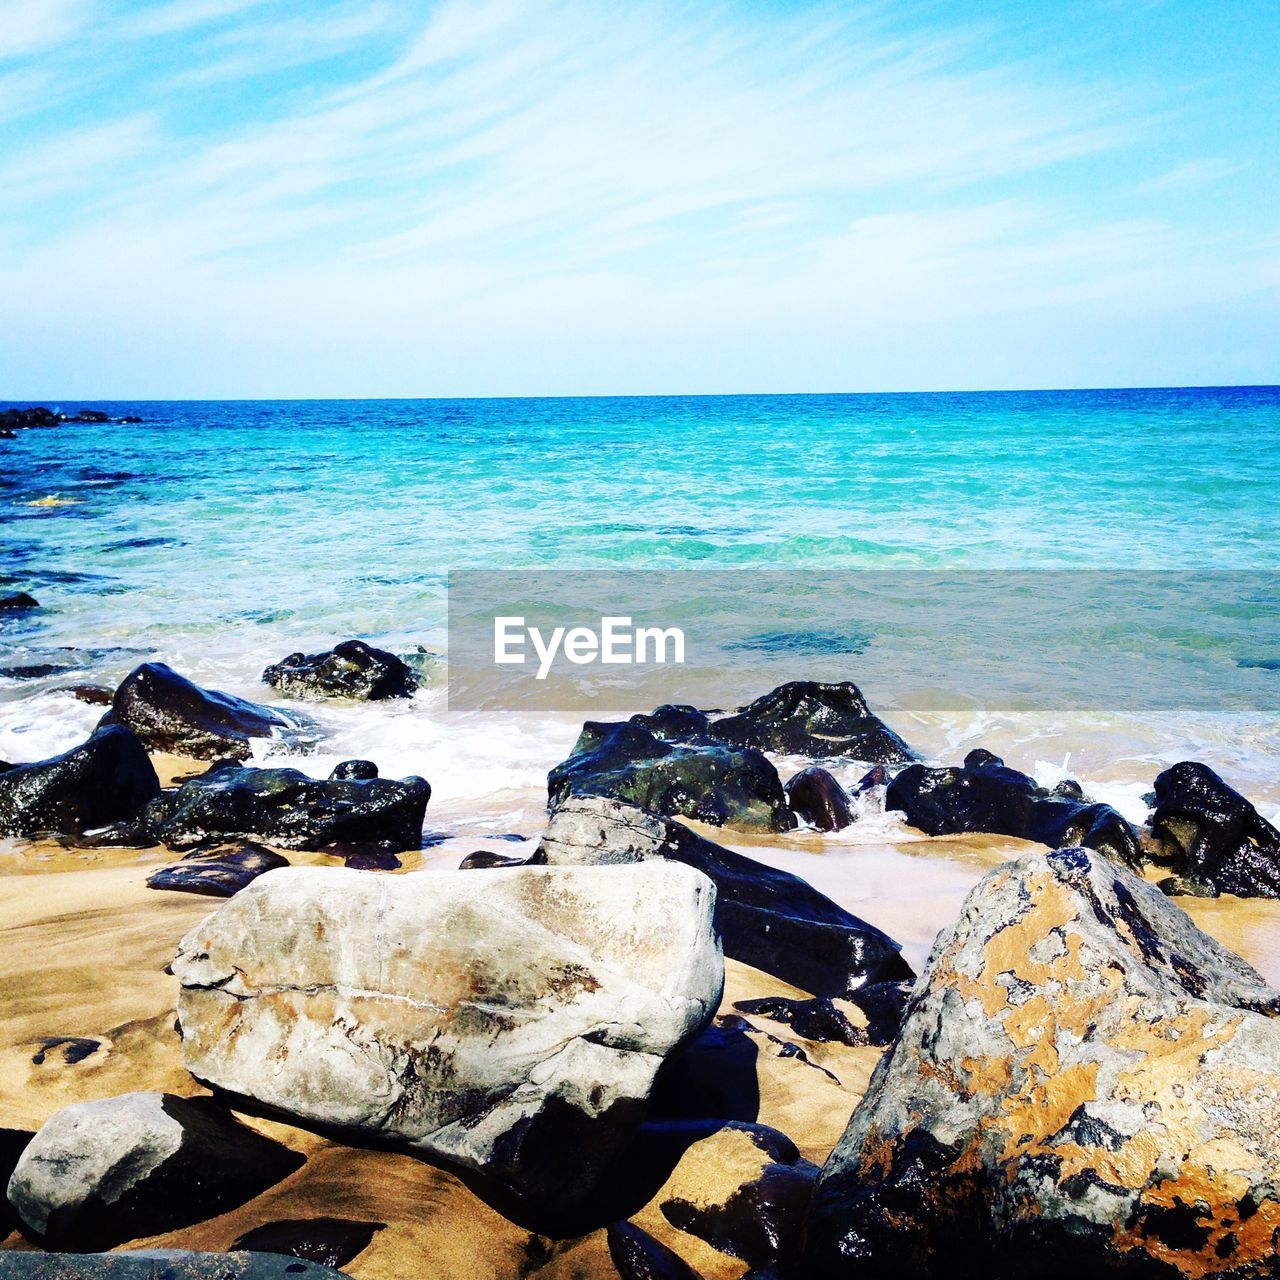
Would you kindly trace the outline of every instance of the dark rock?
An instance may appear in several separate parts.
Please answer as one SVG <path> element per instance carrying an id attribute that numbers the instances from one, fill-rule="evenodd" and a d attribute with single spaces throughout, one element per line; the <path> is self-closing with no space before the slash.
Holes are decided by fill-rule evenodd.
<path id="1" fill-rule="evenodd" d="M 231 1246 L 231 1251 L 246 1251 L 288 1255 L 332 1268 L 340 1268 L 369 1247 L 375 1233 L 385 1228 L 385 1223 L 326 1217 L 275 1221 L 256 1228 L 238 1238 Z"/>
<path id="2" fill-rule="evenodd" d="M 912 983 L 907 981 L 893 981 L 869 984 L 858 989 L 849 995 L 848 999 L 860 1008 L 867 1020 L 867 1035 L 871 1045 L 882 1046 L 892 1043 L 897 1037 L 912 994 Z"/>
<path id="3" fill-rule="evenodd" d="M 156 1093 L 131 1093 L 119 1097 L 69 1106 L 54 1114 L 26 1147 L 9 1182 L 8 1199 L 28 1230 L 47 1245 L 84 1250 L 109 1247 L 130 1239 L 166 1232 L 214 1216 L 246 1201 L 299 1168 L 304 1158 L 244 1126 L 211 1100 L 182 1098 Z"/>
<path id="4" fill-rule="evenodd" d="M 817 995 L 845 997 L 865 984 L 912 978 L 913 974 L 894 940 L 831 901 L 798 877 L 763 865 L 701 837 L 682 824 L 604 797 L 574 797 L 564 802 L 551 817 L 539 850 L 550 865 L 616 864 L 659 858 L 682 862 L 707 874 L 717 887 L 716 919 L 726 954 Z"/>
<path id="5" fill-rule="evenodd" d="M 571 796 L 609 796 L 653 813 L 689 817 L 712 824 L 780 831 L 791 829 L 795 824 L 775 768 L 761 752 L 753 749 L 738 750 L 716 745 L 671 745 L 635 723 L 587 722 L 569 758 L 548 774 L 549 807 L 554 809 Z"/>
<path id="6" fill-rule="evenodd" d="M 340 762 L 330 773 L 330 780 L 367 780 L 377 778 L 379 774 L 378 766 L 372 761 L 357 759 Z"/>
<path id="7" fill-rule="evenodd" d="M 852 824 L 855 819 L 848 794 L 834 776 L 821 767 L 812 766 L 789 778 L 784 789 L 791 809 L 801 821 L 820 831 L 838 831 Z"/>
<path id="8" fill-rule="evenodd" d="M 105 424 L 111 421 L 109 413 L 99 410 L 82 410 L 66 420 L 77 423 L 94 424 Z"/>
<path id="9" fill-rule="evenodd" d="M 0 1128 L 0 1188 L 6 1187 L 14 1169 L 23 1152 L 34 1136 L 31 1131 Z M 19 1220 L 6 1199 L 0 1196 L 0 1238 L 8 1234 L 18 1226 Z M 0 1258 L 6 1256 L 0 1252 Z M 0 1276 L 4 1270 L 0 1267 Z"/>
<path id="10" fill-rule="evenodd" d="M 459 865 L 459 870 L 489 869 L 530 865 L 532 859 L 504 855 L 488 850 L 479 850 L 465 856 Z"/>
<path id="11" fill-rule="evenodd" d="M 250 837 L 291 849 L 320 850 L 340 844 L 376 845 L 395 850 L 419 848 L 424 814 L 432 789 L 423 778 L 316 780 L 292 768 L 248 768 L 229 761 L 220 761 L 203 774 L 154 799 L 128 829 L 119 832 L 121 839 L 163 843 L 173 848 L 193 848 L 237 837 Z"/>
<path id="12" fill-rule="evenodd" d="M 354 640 L 339 644 L 329 651 L 310 655 L 296 652 L 266 669 L 262 678 L 266 683 L 288 695 L 306 698 L 337 697 L 370 701 L 410 697 L 417 687 L 417 677 L 408 665 L 394 654 L 371 646 L 362 641 Z"/>
<path id="13" fill-rule="evenodd" d="M 1212 898 L 1218 896 L 1214 887 L 1211 883 L 1199 880 L 1171 876 L 1160 880 L 1157 887 L 1168 896 L 1182 896 L 1202 898 Z"/>
<path id="14" fill-rule="evenodd" d="M 203 689 L 162 663 L 145 663 L 134 669 L 116 690 L 110 710 L 101 723 L 126 725 L 137 733 L 149 750 L 174 752 L 201 759 L 226 758 L 243 759 L 250 755 L 252 738 L 270 738 L 276 730 L 292 727 L 291 722 L 267 707 L 222 693 Z"/>
<path id="15" fill-rule="evenodd" d="M 118 424 L 141 424 L 144 420 L 140 416 L 134 415 L 124 415 L 117 419 Z"/>
<path id="16" fill-rule="evenodd" d="M 1162 772 L 1155 781 L 1156 806 L 1151 819 L 1151 833 L 1175 875 L 1189 884 L 1197 884 L 1200 893 L 1226 893 L 1244 897 L 1280 898 L 1280 831 L 1265 820 L 1251 803 L 1222 780 L 1214 771 L 1199 762 L 1181 762 Z"/>
<path id="17" fill-rule="evenodd" d="M 260 845 L 248 842 L 242 846 L 194 852 L 181 861 L 154 871 L 147 878 L 148 887 L 159 890 L 172 890 L 228 898 L 263 873 L 290 865 L 285 857 Z"/>
<path id="18" fill-rule="evenodd" d="M 90 705 L 110 705 L 113 697 L 113 691 L 101 686 L 90 684 L 77 684 L 59 688 L 53 691 L 69 694 L 77 700 Z"/>
<path id="19" fill-rule="evenodd" d="M 888 773 L 884 765 L 876 765 L 860 779 L 856 789 L 857 794 L 861 795 L 877 787 L 888 785 Z"/>
<path id="20" fill-rule="evenodd" d="M 707 732 L 710 722 L 708 714 L 689 705 L 663 704 L 650 713 L 640 713 L 631 717 L 630 722 L 665 740 L 681 741 L 699 737 Z"/>
<path id="21" fill-rule="evenodd" d="M 198 1252 L 171 1250 L 152 1250 L 103 1253 L 68 1253 L 0 1252 L 0 1276 L 5 1280 L 345 1280 L 344 1273 L 282 1254 Z"/>
<path id="22" fill-rule="evenodd" d="M 1052 847 L 1081 845 L 1092 848 L 1126 865 L 1137 868 L 1144 861 L 1135 830 L 1116 810 L 1105 804 L 1089 804 L 1039 786 L 1031 777 L 1006 766 L 1001 758 L 979 748 L 966 756 L 963 767 L 931 767 L 913 763 L 896 775 L 886 790 L 885 809 L 903 811 L 909 824 L 932 836 L 973 832 L 993 833 L 1034 841 Z"/>
<path id="23" fill-rule="evenodd" d="M 14 408 L 0 411 L 0 426 L 13 430 L 55 426 L 67 420 L 65 415 L 57 413 L 43 406 L 35 406 L 24 409 Z"/>
<path id="24" fill-rule="evenodd" d="M 34 663 L 12 666 L 0 667 L 0 676 L 18 680 L 46 678 L 50 676 L 61 674 L 73 669 L 64 665 L 49 663 Z"/>
<path id="25" fill-rule="evenodd" d="M 324 851 L 329 856 L 341 858 L 348 869 L 384 872 L 391 872 L 401 868 L 402 863 L 396 852 L 387 846 L 369 842 L 340 842 L 331 846 L 327 846 Z"/>
<path id="26" fill-rule="evenodd" d="M 860 691 L 852 682 L 830 683 L 799 681 L 784 684 L 736 713 L 711 722 L 707 733 L 718 742 L 816 758 L 845 757 L 876 763 L 902 763 L 914 758 L 903 740 L 870 711 Z"/>
<path id="27" fill-rule="evenodd" d="M 628 1222 L 615 1222 L 607 1228 L 606 1237 L 611 1260 L 621 1280 L 699 1280 L 698 1276 L 678 1255 L 644 1231 Z"/>
<path id="28" fill-rule="evenodd" d="M 51 1061 L 60 1065 L 76 1065 L 91 1057 L 104 1047 L 104 1042 L 91 1037 L 67 1036 L 58 1036 L 44 1038 L 40 1043 L 41 1047 L 31 1059 L 33 1065 L 42 1066 Z"/>
<path id="29" fill-rule="evenodd" d="M 765 997 L 736 1002 L 734 1008 L 745 1014 L 766 1017 L 790 1026 L 802 1038 L 818 1042 L 837 1042 L 852 1046 L 867 1045 L 870 1041 L 866 1030 L 851 1023 L 847 1016 L 828 998 L 800 1000 L 783 997 Z"/>
<path id="30" fill-rule="evenodd" d="M 0 610 L 26 610 L 40 608 L 39 602 L 26 592 L 20 592 L 15 594 L 0 598 Z"/>
<path id="31" fill-rule="evenodd" d="M 85 743 L 47 761 L 14 765 L 0 773 L 0 835 L 31 836 L 42 833 L 77 834 L 131 818 L 161 792 L 158 777 L 138 738 L 123 726 L 99 728 Z"/>
<path id="32" fill-rule="evenodd" d="M 817 1280 L 914 1280 L 925 1277 L 1135 1277 L 1141 1280 L 1210 1274 L 1240 1280 L 1274 1274 L 1280 1198 L 1276 1183 L 1280 1132 L 1269 1109 L 1280 1092 L 1280 995 L 1137 875 L 1089 849 L 1037 853 L 997 866 L 969 895 L 954 926 L 940 933 L 894 1046 L 879 1062 L 843 1136 L 823 1168 L 808 1219 L 806 1249 L 796 1273 Z"/>

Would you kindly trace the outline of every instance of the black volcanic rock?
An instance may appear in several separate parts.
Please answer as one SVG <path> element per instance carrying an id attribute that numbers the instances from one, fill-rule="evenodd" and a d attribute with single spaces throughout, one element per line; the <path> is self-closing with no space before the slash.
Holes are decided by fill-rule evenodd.
<path id="1" fill-rule="evenodd" d="M 596 795 L 616 798 L 655 814 L 686 816 L 715 825 L 783 831 L 795 826 L 776 769 L 762 753 L 753 749 L 733 749 L 715 744 L 672 745 L 640 725 L 629 722 L 586 722 L 570 757 L 548 774 L 549 806 L 554 809 L 570 796 Z"/>
<path id="2" fill-rule="evenodd" d="M 147 886 L 157 890 L 172 890 L 219 897 L 230 897 L 265 872 L 290 865 L 287 858 L 252 841 L 241 845 L 199 851 L 189 854 L 180 862 L 157 869 L 147 877 Z"/>
<path id="3" fill-rule="evenodd" d="M 137 733 L 149 750 L 179 753 L 201 759 L 244 759 L 251 753 L 251 739 L 271 737 L 275 731 L 294 727 L 291 722 L 270 708 L 231 695 L 202 688 L 162 663 L 144 663 L 133 670 L 114 692 L 111 709 L 100 724 L 124 724 Z"/>
<path id="4" fill-rule="evenodd" d="M 1179 762 L 1159 775 L 1155 783 L 1156 806 L 1151 819 L 1151 832 L 1176 876 L 1187 882 L 1179 892 L 1229 893 L 1243 897 L 1280 898 L 1280 832 L 1260 815 L 1254 806 L 1206 765 L 1196 762 Z"/>
<path id="5" fill-rule="evenodd" d="M 139 739 L 128 728 L 113 726 L 96 730 L 87 741 L 61 755 L 39 762 L 13 765 L 0 771 L 0 835 L 75 834 L 132 818 L 161 791 L 158 777 Z"/>
<path id="6" fill-rule="evenodd" d="M 848 794 L 835 777 L 824 768 L 812 766 L 795 775 L 786 783 L 784 788 L 791 810 L 802 821 L 820 831 L 832 832 L 844 829 L 854 822 L 855 817 Z"/>
<path id="7" fill-rule="evenodd" d="M 852 682 L 830 683 L 798 681 L 782 685 L 732 715 L 711 721 L 706 733 L 717 742 L 815 758 L 844 757 L 875 763 L 902 763 L 914 758 L 903 740 L 871 712 L 859 689 Z"/>
<path id="8" fill-rule="evenodd" d="M 932 836 L 975 832 L 999 834 L 1038 842 L 1053 848 L 1082 845 L 1096 850 L 1126 865 L 1137 868 L 1144 861 L 1135 830 L 1116 810 L 1105 804 L 1089 804 L 1072 794 L 1039 786 L 1031 777 L 1011 768 L 989 751 L 978 749 L 968 753 L 962 767 L 932 767 L 914 763 L 898 773 L 888 785 L 884 808 L 903 812 L 909 824 Z"/>
<path id="9" fill-rule="evenodd" d="M 417 687 L 417 677 L 405 662 L 394 654 L 371 646 L 358 639 L 339 644 L 327 652 L 307 655 L 297 651 L 263 671 L 263 680 L 284 694 L 304 698 L 323 698 L 336 697 L 369 701 L 410 697 Z"/>
<path id="10" fill-rule="evenodd" d="M 40 608 L 39 602 L 25 591 L 0 598 L 0 610 L 28 610 Z"/>

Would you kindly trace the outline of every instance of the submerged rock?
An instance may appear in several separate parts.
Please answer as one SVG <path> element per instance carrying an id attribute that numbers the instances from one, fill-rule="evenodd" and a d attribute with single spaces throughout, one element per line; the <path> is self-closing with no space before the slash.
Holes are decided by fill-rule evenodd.
<path id="1" fill-rule="evenodd" d="M 0 835 L 80 834 L 90 829 L 131 818 L 161 791 L 158 777 L 139 739 L 126 728 L 115 726 L 96 730 L 86 742 L 58 756 L 41 762 L 13 765 L 0 771 Z"/>
<path id="2" fill-rule="evenodd" d="M 603 796 L 616 798 L 655 814 L 686 816 L 712 824 L 779 831 L 790 830 L 795 824 L 775 767 L 756 749 L 737 750 L 717 745 L 671 745 L 636 723 L 587 722 L 570 756 L 548 774 L 549 805 L 554 809 L 571 796 Z"/>
<path id="3" fill-rule="evenodd" d="M 225 761 L 153 800 L 121 836 L 134 842 L 162 843 L 179 850 L 247 836 L 292 849 L 320 850 L 337 844 L 377 845 L 396 850 L 415 849 L 420 846 L 423 818 L 432 791 L 425 779 L 413 776 L 400 780 L 337 777 L 319 781 L 291 768 L 252 768 Z"/>
<path id="4" fill-rule="evenodd" d="M 886 788 L 885 809 L 903 811 L 909 824 L 932 836 L 973 832 L 994 833 L 1038 842 L 1051 847 L 1083 844 L 1133 868 L 1142 865 L 1143 857 L 1134 828 L 1110 805 L 1085 803 L 1077 786 L 1050 791 L 988 751 L 979 749 L 969 752 L 962 767 L 929 767 L 922 764 L 912 764 L 896 775 Z"/>
<path id="5" fill-rule="evenodd" d="M 816 995 L 845 996 L 865 984 L 913 977 L 897 943 L 871 925 L 849 913 L 796 876 L 763 865 L 701 837 L 682 824 L 605 797 L 575 797 L 565 801 L 550 818 L 538 852 L 551 866 L 623 864 L 658 859 L 684 863 L 701 871 L 715 883 L 717 891 L 716 917 L 726 954 Z"/>
<path id="6" fill-rule="evenodd" d="M 914 758 L 904 741 L 871 712 L 859 689 L 852 682 L 830 683 L 798 681 L 784 684 L 731 715 L 712 721 L 707 731 L 716 741 L 812 758 L 845 757 L 875 763 L 902 763 Z"/>
<path id="7" fill-rule="evenodd" d="M 1076 848 L 1032 855 L 997 867 L 971 892 L 956 924 L 939 936 L 894 1048 L 881 1060 L 846 1132 L 822 1170 L 808 1225 L 802 1274 L 813 1278 L 1071 1277 L 1101 1275 L 1258 1277 L 1275 1274 L 1280 1223 L 1280 1123 L 1280 997 L 1243 960 L 1219 946 L 1147 882 L 1091 850 Z"/>
<path id="8" fill-rule="evenodd" d="M 244 759 L 249 755 L 253 738 L 269 738 L 278 730 L 294 727 L 291 722 L 271 709 L 228 694 L 203 689 L 162 663 L 144 663 L 133 670 L 115 691 L 111 709 L 100 723 L 125 725 L 135 731 L 149 750 L 179 753 L 201 759 Z"/>
<path id="9" fill-rule="evenodd" d="M 1155 783 L 1156 806 L 1151 819 L 1151 834 L 1160 846 L 1161 857 L 1185 884 L 1177 891 L 1201 894 L 1229 893 L 1243 897 L 1280 897 L 1280 832 L 1264 819 L 1250 802 L 1224 782 L 1211 768 L 1198 762 L 1180 762 L 1159 775 Z"/>
<path id="10" fill-rule="evenodd" d="M 28 610 L 40 608 L 39 602 L 26 592 L 21 592 L 0 598 L 0 610 Z"/>
<path id="11" fill-rule="evenodd" d="M 181 891 L 211 896 L 230 897 L 265 872 L 290 865 L 285 857 L 260 845 L 248 842 L 238 847 L 220 848 L 192 853 L 178 863 L 160 868 L 149 875 L 146 884 L 152 889 Z"/>
<path id="12" fill-rule="evenodd" d="M 166 1231 L 214 1216 L 248 1200 L 301 1166 L 304 1158 L 244 1126 L 212 1101 L 139 1092 L 63 1108 L 49 1119 L 25 1149 L 8 1184 L 8 1200 L 29 1230 L 49 1245 L 87 1251 Z"/>
<path id="13" fill-rule="evenodd" d="M 606 869 L 527 867 L 492 871 L 429 872 L 387 877 L 336 869 L 297 868 L 260 877 L 187 935 L 171 968 L 181 983 L 178 1010 L 186 1065 L 198 1078 L 302 1119 L 392 1143 L 483 1173 L 550 1215 L 569 1211 L 593 1193 L 609 1164 L 640 1125 L 656 1073 L 670 1054 L 697 1036 L 716 1011 L 723 985 L 723 963 L 712 923 L 715 895 L 711 882 L 688 867 L 660 864 Z"/>
<path id="14" fill-rule="evenodd" d="M 344 698 L 370 701 L 410 697 L 417 687 L 417 678 L 409 666 L 394 654 L 371 646 L 362 641 L 352 640 L 340 644 L 326 652 L 308 655 L 298 651 L 263 671 L 263 680 L 283 693 L 304 698 Z"/>
<path id="15" fill-rule="evenodd" d="M 826 770 L 816 766 L 805 769 L 788 780 L 784 788 L 791 810 L 799 819 L 817 830 L 829 832 L 841 830 L 852 824 L 855 817 L 848 794 L 834 776 Z"/>

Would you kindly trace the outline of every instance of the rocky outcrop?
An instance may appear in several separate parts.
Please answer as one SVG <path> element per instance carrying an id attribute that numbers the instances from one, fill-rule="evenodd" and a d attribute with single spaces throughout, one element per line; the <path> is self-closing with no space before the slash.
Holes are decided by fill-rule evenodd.
<path id="1" fill-rule="evenodd" d="M 553 809 L 571 796 L 610 796 L 655 814 L 685 816 L 716 825 L 775 831 L 789 830 L 795 825 L 776 769 L 761 752 L 751 748 L 739 750 L 716 745 L 672 745 L 636 723 L 587 722 L 570 756 L 548 774 L 549 806 Z"/>
<path id="2" fill-rule="evenodd" d="M 830 832 L 841 830 L 852 824 L 855 817 L 848 794 L 834 776 L 824 768 L 814 766 L 807 768 L 789 779 L 784 788 L 790 808 L 800 821 L 819 831 Z"/>
<path id="3" fill-rule="evenodd" d="M 830 683 L 798 681 L 784 684 L 731 715 L 711 721 L 706 732 L 718 742 L 814 758 L 846 757 L 873 763 L 902 763 L 914 758 L 904 741 L 871 712 L 859 689 L 852 682 Z"/>
<path id="4" fill-rule="evenodd" d="M 99 728 L 86 742 L 50 760 L 11 766 L 0 771 L 0 835 L 75 834 L 130 818 L 161 792 L 158 777 L 139 739 L 125 727 Z"/>
<path id="5" fill-rule="evenodd" d="M 412 776 L 400 780 L 339 777 L 340 764 L 328 780 L 316 780 L 294 769 L 244 767 L 228 761 L 215 764 L 205 774 L 188 780 L 152 801 L 118 836 L 128 843 L 162 843 L 174 849 L 197 848 L 244 836 L 292 849 L 322 850 L 337 845 L 366 845 L 398 850 L 419 848 L 424 814 L 432 790 L 426 780 Z"/>
<path id="6" fill-rule="evenodd" d="M 979 749 L 969 752 L 962 767 L 930 767 L 913 763 L 892 778 L 885 795 L 885 809 L 903 811 L 909 824 L 932 836 L 976 832 L 994 833 L 1038 842 L 1052 848 L 1082 844 L 1133 868 L 1142 865 L 1143 857 L 1135 830 L 1116 810 L 1105 804 L 1088 803 L 1076 783 L 1062 783 L 1051 792 L 988 751 Z"/>
<path id="7" fill-rule="evenodd" d="M 684 825 L 608 798 L 576 797 L 565 801 L 552 815 L 537 853 L 551 866 L 612 865 L 657 859 L 684 863 L 708 875 L 717 888 L 717 922 L 726 954 L 816 995 L 844 996 L 866 984 L 913 977 L 894 940 L 831 901 L 798 877 L 763 865 L 699 836 Z"/>
<path id="8" fill-rule="evenodd" d="M 0 430 L 11 432 L 19 430 L 50 427 L 67 423 L 95 424 L 141 422 L 141 418 L 134 416 L 113 419 L 105 411 L 88 409 L 71 414 L 52 410 L 45 406 L 34 406 L 26 408 L 12 408 L 0 411 Z"/>
<path id="9" fill-rule="evenodd" d="M 708 879 L 687 867 L 657 863 L 618 868 L 523 868 L 381 876 L 345 870 L 302 868 L 267 874 L 237 894 L 185 938 L 171 968 L 181 984 L 178 1007 L 186 1066 L 199 1078 L 297 1118 L 406 1147 L 484 1174 L 548 1215 L 569 1211 L 589 1196 L 643 1117 L 655 1075 L 668 1056 L 700 1033 L 722 996 L 723 963 L 712 924 L 715 891 Z"/>
<path id="10" fill-rule="evenodd" d="M 289 866 L 288 860 L 276 852 L 251 842 L 238 846 L 222 847 L 190 854 L 180 862 L 157 869 L 146 878 L 148 887 L 159 890 L 171 890 L 220 897 L 230 897 L 265 872 Z"/>
<path id="11" fill-rule="evenodd" d="M 362 641 L 352 640 L 340 644 L 326 652 L 308 655 L 301 652 L 294 653 L 264 670 L 262 680 L 283 693 L 300 698 L 343 698 L 368 701 L 410 697 L 417 687 L 417 678 L 409 666 L 394 654 L 371 646 Z"/>
<path id="12" fill-rule="evenodd" d="M 802 1273 L 808 1277 L 911 1278 L 1121 1275 L 1142 1280 L 1179 1276 L 1258 1277 L 1275 1274 L 1280 1216 L 1280 1112 L 1280 997 L 1243 961 L 1203 934 L 1153 886 L 1094 851 L 1078 848 L 1032 855 L 997 867 L 971 893 L 956 924 L 941 934 L 911 1000 L 899 1039 L 877 1068 L 846 1132 L 822 1170 L 811 1213 Z"/>
<path id="13" fill-rule="evenodd" d="M 227 694 L 203 689 L 162 663 L 144 663 L 133 670 L 115 691 L 111 708 L 100 724 L 124 724 L 135 732 L 149 750 L 172 752 L 202 759 L 244 759 L 250 755 L 252 739 L 270 738 L 279 731 L 293 727 L 292 722 L 271 709 Z"/>
<path id="14" fill-rule="evenodd" d="M 160 1233 L 207 1218 L 248 1200 L 301 1166 L 303 1157 L 245 1127 L 211 1101 L 141 1092 L 65 1107 L 49 1119 L 22 1153 L 8 1185 L 8 1199 L 28 1230 L 51 1246 L 84 1250 L 109 1247 L 122 1241 Z"/>
<path id="15" fill-rule="evenodd" d="M 1280 831 L 1265 820 L 1248 800 L 1229 786 L 1208 766 L 1195 762 L 1179 762 L 1158 776 L 1155 783 L 1156 806 L 1151 818 L 1151 833 L 1161 859 L 1183 883 L 1170 886 L 1180 892 L 1207 894 L 1229 893 L 1243 897 L 1280 897 Z"/>

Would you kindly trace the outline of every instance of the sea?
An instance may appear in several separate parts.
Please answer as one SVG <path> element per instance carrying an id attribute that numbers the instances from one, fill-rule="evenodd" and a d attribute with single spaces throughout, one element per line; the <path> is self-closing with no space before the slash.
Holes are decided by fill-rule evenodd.
<path id="1" fill-rule="evenodd" d="M 40 760 L 82 741 L 103 711 L 65 692 L 72 683 L 112 687 L 138 662 L 161 660 L 202 685 L 303 711 L 314 731 L 305 745 L 263 741 L 256 758 L 324 774 L 338 758 L 373 758 L 386 775 L 423 774 L 435 789 L 428 829 L 532 831 L 540 819 L 546 770 L 567 754 L 584 719 L 651 709 L 624 687 L 558 708 L 536 687 L 467 705 L 450 705 L 449 578 L 502 571 L 535 587 L 573 570 L 624 584 L 643 574 L 732 593 L 746 603 L 724 619 L 718 650 L 682 688 L 674 671 L 665 700 L 733 706 L 786 679 L 848 678 L 924 757 L 951 762 L 981 744 L 1049 783 L 1069 774 L 1140 821 L 1155 773 L 1177 758 L 1202 758 L 1274 816 L 1280 793 L 1280 387 L 923 394 L 511 399 L 44 403 L 68 413 L 91 407 L 141 423 L 65 424 L 0 440 L 0 594 L 29 591 L 43 608 L 1 617 L 0 760 Z M 356 636 L 408 656 L 423 678 L 413 700 L 379 704 L 285 704 L 261 679 L 268 663 Z M 751 594 L 767 581 L 771 600 L 816 596 L 815 584 L 841 582 L 837 603 L 798 624 Z M 1042 670 L 1022 659 L 1043 638 L 1054 653 Z"/>

